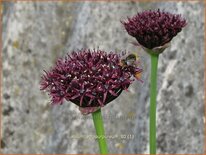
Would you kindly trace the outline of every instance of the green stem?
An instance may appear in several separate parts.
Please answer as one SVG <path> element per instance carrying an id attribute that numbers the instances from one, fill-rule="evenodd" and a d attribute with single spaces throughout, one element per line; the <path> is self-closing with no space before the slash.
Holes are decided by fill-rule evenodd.
<path id="1" fill-rule="evenodd" d="M 101 113 L 101 109 L 100 109 L 97 111 L 92 113 L 93 120 L 96 131 L 96 134 L 98 138 L 98 141 L 100 150 L 100 154 L 108 154 L 107 143 L 106 144 L 106 139 L 104 131 L 103 121 Z"/>
<path id="2" fill-rule="evenodd" d="M 151 74 L 150 91 L 150 154 L 156 154 L 156 103 L 157 87 L 157 76 L 158 60 L 158 54 L 154 55 L 155 54 L 150 54 L 151 58 Z"/>

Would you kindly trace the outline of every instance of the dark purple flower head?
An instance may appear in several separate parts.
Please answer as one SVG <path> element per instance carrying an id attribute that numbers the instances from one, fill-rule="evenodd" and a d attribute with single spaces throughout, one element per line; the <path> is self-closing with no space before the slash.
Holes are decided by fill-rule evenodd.
<path id="1" fill-rule="evenodd" d="M 121 21 L 128 33 L 130 35 L 136 38 L 136 39 L 140 45 L 147 49 L 154 49 L 154 48 L 158 49 L 162 49 L 166 48 L 167 44 L 171 41 L 173 37 L 177 35 L 182 29 L 182 28 L 186 26 L 186 20 L 182 18 L 181 17 L 180 15 L 176 14 L 172 14 L 167 12 L 161 11 L 159 9 L 155 11 L 144 11 L 140 13 L 139 13 L 133 17 L 128 19 L 127 21 Z"/>
<path id="2" fill-rule="evenodd" d="M 52 98 L 52 104 L 62 104 L 64 99 L 72 102 L 82 108 L 95 107 L 102 107 L 110 102 L 119 96 L 123 90 L 127 89 L 134 80 L 135 75 L 140 73 L 143 71 L 136 65 L 129 65 L 125 66 L 121 65 L 121 55 L 114 53 L 107 53 L 103 51 L 99 50 L 82 50 L 74 52 L 70 55 L 69 54 L 63 59 L 59 59 L 56 64 L 51 70 L 47 72 L 42 76 L 41 85 L 41 90 L 46 90 Z"/>

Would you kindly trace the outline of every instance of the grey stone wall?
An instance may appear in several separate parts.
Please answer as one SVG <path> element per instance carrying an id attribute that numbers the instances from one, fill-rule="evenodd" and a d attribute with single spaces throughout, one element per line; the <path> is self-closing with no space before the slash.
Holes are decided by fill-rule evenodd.
<path id="1" fill-rule="evenodd" d="M 149 9 L 164 9 L 171 12 L 180 13 L 187 19 L 188 25 L 178 36 L 173 39 L 172 44 L 160 57 L 158 71 L 157 122 L 157 153 L 203 153 L 204 149 L 204 50 L 204 5 L 200 2 L 161 2 L 156 3 L 120 2 L 78 2 L 74 3 L 54 2 L 20 2 L 14 3 L 8 2 L 4 2 L 3 23 L 3 51 L 2 56 L 3 70 L 2 103 L 2 152 L 8 154 L 17 153 L 44 154 L 52 153 L 56 154 L 61 153 L 98 153 L 98 144 L 92 137 L 95 133 L 92 120 L 90 115 L 85 117 L 81 115 L 76 106 L 71 103 L 67 102 L 60 106 L 56 106 L 52 107 L 49 103 L 49 98 L 46 93 L 40 92 L 39 87 L 40 76 L 42 75 L 43 69 L 48 70 L 55 62 L 58 57 L 63 57 L 66 53 L 79 48 L 98 48 L 109 51 L 120 51 L 124 50 L 137 52 L 141 58 L 144 71 L 143 77 L 144 83 L 135 82 L 129 89 L 129 92 L 124 92 L 114 101 L 102 109 L 105 125 L 106 134 L 110 136 L 118 136 L 113 138 L 108 139 L 110 153 L 148 153 L 149 82 L 150 62 L 149 56 L 140 49 L 131 44 L 133 40 L 125 31 L 119 21 L 133 15 L 138 11 Z"/>

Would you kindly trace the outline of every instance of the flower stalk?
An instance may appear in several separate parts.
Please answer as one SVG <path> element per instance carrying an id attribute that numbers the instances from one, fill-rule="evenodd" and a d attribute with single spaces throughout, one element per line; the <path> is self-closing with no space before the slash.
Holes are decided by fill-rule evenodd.
<path id="1" fill-rule="evenodd" d="M 103 121 L 101 113 L 101 109 L 98 110 L 92 113 L 93 120 L 96 131 L 96 133 L 98 141 L 100 152 L 100 154 L 108 154 L 107 144 L 104 130 Z"/>
<path id="2" fill-rule="evenodd" d="M 157 76 L 158 60 L 159 54 L 150 54 L 151 60 L 151 71 L 150 92 L 150 128 L 150 154 L 156 154 L 156 104 L 157 88 Z"/>

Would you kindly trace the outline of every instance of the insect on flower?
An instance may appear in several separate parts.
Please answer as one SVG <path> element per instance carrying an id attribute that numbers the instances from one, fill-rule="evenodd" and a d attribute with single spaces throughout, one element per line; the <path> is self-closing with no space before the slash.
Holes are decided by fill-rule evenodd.
<path id="1" fill-rule="evenodd" d="M 139 66 L 140 62 L 139 60 L 139 56 L 134 52 L 133 52 L 129 54 L 124 56 L 120 61 L 120 66 L 124 67 L 128 67 L 130 66 L 135 67 Z M 134 75 L 135 78 L 137 79 L 141 79 L 142 71 L 137 71 Z"/>

